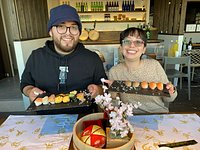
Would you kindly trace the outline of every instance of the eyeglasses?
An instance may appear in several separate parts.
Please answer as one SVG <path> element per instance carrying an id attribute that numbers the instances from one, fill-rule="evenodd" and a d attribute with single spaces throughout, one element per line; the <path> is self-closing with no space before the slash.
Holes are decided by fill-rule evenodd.
<path id="1" fill-rule="evenodd" d="M 55 25 L 56 29 L 59 34 L 65 34 L 67 31 L 69 27 L 69 30 L 70 34 L 74 35 L 78 34 L 79 30 L 78 26 L 76 25 L 75 25 L 68 27 L 64 25 L 56 25 L 56 27 Z"/>
<path id="2" fill-rule="evenodd" d="M 136 47 L 141 47 L 144 43 L 145 42 L 141 40 L 137 40 L 133 41 L 128 39 L 124 39 L 123 41 L 122 39 L 122 46 L 126 46 L 131 47 L 132 42 L 135 46 Z"/>

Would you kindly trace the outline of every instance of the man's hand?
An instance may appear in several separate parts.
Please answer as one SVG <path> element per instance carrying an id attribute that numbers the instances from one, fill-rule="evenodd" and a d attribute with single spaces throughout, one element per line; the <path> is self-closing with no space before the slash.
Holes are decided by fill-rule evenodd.
<path id="1" fill-rule="evenodd" d="M 40 94 L 46 93 L 47 92 L 43 91 L 40 89 L 36 87 L 32 86 L 26 86 L 25 88 L 24 86 L 23 93 L 27 96 L 28 96 L 31 101 L 32 101 Z"/>
<path id="2" fill-rule="evenodd" d="M 88 89 L 90 93 L 92 98 L 95 98 L 97 95 L 102 94 L 103 94 L 103 90 L 101 86 L 93 84 L 89 84 L 91 85 L 88 85 Z"/>

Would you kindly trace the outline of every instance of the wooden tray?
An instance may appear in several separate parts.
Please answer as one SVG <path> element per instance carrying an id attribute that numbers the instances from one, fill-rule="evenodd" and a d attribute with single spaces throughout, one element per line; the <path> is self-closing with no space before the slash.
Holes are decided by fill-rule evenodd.
<path id="1" fill-rule="evenodd" d="M 37 106 L 35 105 L 34 100 L 31 104 L 27 109 L 26 111 L 31 112 L 38 111 L 36 112 L 40 111 L 55 110 L 67 109 L 65 110 L 68 110 L 70 112 L 74 111 L 74 109 L 78 110 L 90 107 L 92 103 L 92 101 L 90 97 L 84 97 L 87 99 L 82 103 L 81 101 L 73 102 L 64 103 L 62 102 L 63 103 L 51 104 L 50 103 L 46 105 L 41 104 L 43 105 Z M 37 98 L 40 97 L 49 96 L 52 94 L 48 93 L 44 93 L 46 94 L 42 94 L 37 97 Z"/>
<path id="2" fill-rule="evenodd" d="M 148 88 L 146 89 L 141 88 L 140 86 L 136 88 L 135 88 L 132 86 L 128 87 L 127 85 L 126 87 L 125 81 L 117 80 L 116 79 L 108 89 L 108 91 L 115 92 L 125 93 L 136 94 L 146 95 L 155 96 L 163 96 L 170 97 L 170 95 L 168 91 L 165 87 L 167 86 L 164 83 L 163 87 L 164 89 L 161 91 L 157 89 L 157 88 L 153 90 Z"/>

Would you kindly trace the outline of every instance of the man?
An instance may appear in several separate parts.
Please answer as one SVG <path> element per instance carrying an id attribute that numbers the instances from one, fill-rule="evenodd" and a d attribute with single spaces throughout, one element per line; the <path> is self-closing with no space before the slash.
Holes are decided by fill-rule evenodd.
<path id="1" fill-rule="evenodd" d="M 81 33 L 82 29 L 82 25 L 76 10 L 72 7 L 67 5 L 61 5 L 51 9 L 50 14 L 50 19 L 48 23 L 48 30 L 49 34 L 52 38 L 52 41 L 47 41 L 44 47 L 38 49 L 33 51 L 28 60 L 24 71 L 22 75 L 21 84 L 20 82 L 21 91 L 33 101 L 38 95 L 46 92 L 55 94 L 62 93 L 67 93 L 73 90 L 83 90 L 88 89 L 94 98 L 97 94 L 100 94 L 101 90 L 100 86 L 101 82 L 100 79 L 106 77 L 102 62 L 97 54 L 85 48 L 82 43 L 79 42 L 79 37 Z"/>

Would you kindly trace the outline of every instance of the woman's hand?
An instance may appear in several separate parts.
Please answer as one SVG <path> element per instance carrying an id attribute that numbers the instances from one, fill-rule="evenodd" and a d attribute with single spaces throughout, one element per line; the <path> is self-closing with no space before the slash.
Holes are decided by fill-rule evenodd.
<path id="1" fill-rule="evenodd" d="M 108 86 L 112 86 L 110 85 L 115 81 L 109 80 L 104 80 L 103 82 L 108 84 Z"/>
<path id="2" fill-rule="evenodd" d="M 166 84 L 166 89 L 168 89 L 169 93 L 172 94 L 175 92 L 175 88 L 173 84 L 170 82 Z"/>

